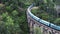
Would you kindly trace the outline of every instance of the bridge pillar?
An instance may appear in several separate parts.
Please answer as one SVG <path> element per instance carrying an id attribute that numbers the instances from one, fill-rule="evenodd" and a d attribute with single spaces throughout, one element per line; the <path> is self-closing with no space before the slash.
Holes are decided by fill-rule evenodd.
<path id="1" fill-rule="evenodd" d="M 30 34 L 33 34 L 33 28 L 34 24 L 33 21 L 30 21 Z"/>

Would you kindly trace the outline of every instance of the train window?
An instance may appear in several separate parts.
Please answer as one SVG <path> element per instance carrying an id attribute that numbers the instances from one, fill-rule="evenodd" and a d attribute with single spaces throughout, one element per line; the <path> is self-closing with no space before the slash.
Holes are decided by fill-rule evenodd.
<path id="1" fill-rule="evenodd" d="M 60 13 L 58 13 L 58 14 L 60 18 Z"/>

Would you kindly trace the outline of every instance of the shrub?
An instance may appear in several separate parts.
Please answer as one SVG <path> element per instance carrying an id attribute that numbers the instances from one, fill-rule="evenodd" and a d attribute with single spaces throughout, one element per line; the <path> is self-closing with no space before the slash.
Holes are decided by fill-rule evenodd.
<path id="1" fill-rule="evenodd" d="M 18 11 L 16 10 L 15 9 L 12 13 L 13 17 L 14 16 L 18 15 Z"/>
<path id="2" fill-rule="evenodd" d="M 42 19 L 47 20 L 49 17 L 50 16 L 46 13 L 41 13 L 40 16 Z"/>
<path id="3" fill-rule="evenodd" d="M 57 18 L 54 22 L 55 24 L 60 25 L 60 18 Z"/>

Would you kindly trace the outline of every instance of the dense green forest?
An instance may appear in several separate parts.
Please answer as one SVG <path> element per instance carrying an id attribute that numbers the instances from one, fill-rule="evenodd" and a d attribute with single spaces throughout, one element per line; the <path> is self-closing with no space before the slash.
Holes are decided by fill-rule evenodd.
<path id="1" fill-rule="evenodd" d="M 34 2 L 36 1 L 33 0 L 0 0 L 0 34 L 29 34 L 29 30 L 26 17 L 26 11 L 29 5 L 30 5 Z"/>

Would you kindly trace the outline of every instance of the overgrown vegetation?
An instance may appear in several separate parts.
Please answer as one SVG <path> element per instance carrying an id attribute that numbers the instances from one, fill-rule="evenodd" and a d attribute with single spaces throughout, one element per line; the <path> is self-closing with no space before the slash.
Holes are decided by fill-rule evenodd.
<path id="1" fill-rule="evenodd" d="M 28 6 L 34 2 L 33 0 L 0 0 L 0 34 L 29 34 L 29 30 L 28 25 L 26 18 L 26 10 Z"/>

